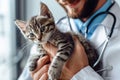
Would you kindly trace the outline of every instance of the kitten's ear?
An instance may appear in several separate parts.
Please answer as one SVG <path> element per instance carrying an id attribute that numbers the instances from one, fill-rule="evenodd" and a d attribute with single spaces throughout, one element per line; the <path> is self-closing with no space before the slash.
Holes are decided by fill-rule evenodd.
<path id="1" fill-rule="evenodd" d="M 15 23 L 19 29 L 23 32 L 27 31 L 26 30 L 26 22 L 21 20 L 15 20 Z"/>
<path id="2" fill-rule="evenodd" d="M 39 4 L 41 5 L 40 12 L 41 10 L 40 15 L 45 16 L 47 16 L 49 18 L 53 18 L 53 16 L 51 12 L 47 6 L 47 5 L 42 2 Z"/>

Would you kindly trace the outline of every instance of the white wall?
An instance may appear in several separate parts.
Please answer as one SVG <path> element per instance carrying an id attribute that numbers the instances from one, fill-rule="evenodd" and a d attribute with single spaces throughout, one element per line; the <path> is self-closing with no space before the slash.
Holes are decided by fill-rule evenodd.
<path id="1" fill-rule="evenodd" d="M 120 6 L 120 0 L 114 0 L 117 1 Z"/>
<path id="2" fill-rule="evenodd" d="M 57 0 L 41 0 L 42 1 L 46 3 L 52 12 L 54 16 L 55 20 L 57 20 L 63 16 L 66 15 L 64 11 L 58 4 L 56 1 Z M 40 4 L 40 0 L 30 0 L 26 0 L 27 2 L 27 15 L 26 16 L 28 20 L 30 17 L 39 13 L 40 9 L 39 10 Z M 120 0 L 116 0 L 119 4 L 120 6 Z"/>
<path id="3" fill-rule="evenodd" d="M 57 20 L 63 16 L 65 15 L 65 14 L 64 10 L 60 7 L 56 1 L 57 0 L 42 0 L 42 2 L 46 3 L 49 8 L 53 14 L 54 17 L 56 21 Z M 27 13 L 26 18 L 28 19 L 33 16 L 37 14 L 39 14 L 40 8 L 40 0 L 27 0 L 27 6 L 26 4 L 27 8 L 26 11 L 27 9 Z"/>
<path id="4" fill-rule="evenodd" d="M 17 76 L 16 68 L 16 64 L 14 62 L 14 60 L 13 60 L 16 54 L 16 46 L 15 41 L 16 43 L 15 39 L 16 41 L 15 34 L 15 28 L 14 24 L 15 16 L 15 0 L 0 0 L 0 17 L 1 15 L 0 20 L 0 80 L 16 80 Z"/>

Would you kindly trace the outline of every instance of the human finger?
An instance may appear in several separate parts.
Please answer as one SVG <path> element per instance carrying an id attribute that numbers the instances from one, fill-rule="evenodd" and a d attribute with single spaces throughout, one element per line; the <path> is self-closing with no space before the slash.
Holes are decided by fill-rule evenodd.
<path id="1" fill-rule="evenodd" d="M 37 61 L 37 68 L 33 71 L 31 71 L 31 74 L 32 76 L 39 70 L 46 64 L 50 62 L 49 56 L 47 55 L 41 58 Z"/>
<path id="2" fill-rule="evenodd" d="M 35 73 L 34 73 L 33 77 L 32 75 L 33 80 L 37 80 L 41 79 L 42 76 L 42 79 L 47 78 L 47 75 L 44 74 L 48 72 L 49 65 L 47 65 L 49 64 L 45 65 Z"/>
<path id="3" fill-rule="evenodd" d="M 39 80 L 48 80 L 48 74 L 46 73 L 44 73 Z"/>

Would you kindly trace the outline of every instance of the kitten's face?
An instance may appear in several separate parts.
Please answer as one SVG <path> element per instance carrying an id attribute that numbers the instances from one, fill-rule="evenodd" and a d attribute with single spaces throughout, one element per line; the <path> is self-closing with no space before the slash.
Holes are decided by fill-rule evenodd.
<path id="1" fill-rule="evenodd" d="M 36 43 L 43 43 L 47 42 L 52 34 L 52 33 L 55 29 L 55 26 L 53 16 L 52 18 L 51 14 L 48 9 L 44 4 L 43 4 L 40 6 L 44 5 L 44 12 L 40 12 L 43 14 L 35 16 L 31 18 L 28 22 L 25 22 L 20 20 L 16 20 L 16 24 L 19 28 L 23 34 L 24 36 L 30 40 L 34 41 Z M 46 10 L 48 11 L 46 12 L 45 13 L 45 9 L 46 7 L 47 9 Z"/>

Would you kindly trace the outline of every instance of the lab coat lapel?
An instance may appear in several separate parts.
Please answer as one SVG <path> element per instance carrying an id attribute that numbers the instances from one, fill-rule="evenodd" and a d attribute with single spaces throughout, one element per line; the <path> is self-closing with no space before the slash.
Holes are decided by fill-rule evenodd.
<path id="1" fill-rule="evenodd" d="M 111 15 L 107 15 L 105 19 L 104 19 L 102 23 L 100 23 L 100 26 L 99 24 L 97 28 L 91 37 L 90 40 L 92 44 L 93 42 L 93 46 L 98 50 L 100 50 L 97 52 L 101 52 L 101 48 L 102 49 L 105 42 L 108 38 L 107 37 L 107 36 L 110 32 L 111 28 L 113 24 L 113 17 Z M 109 11 L 113 13 L 114 15 L 118 15 L 118 12 L 116 12 L 118 8 L 117 7 L 119 6 L 115 3 L 111 8 Z M 114 30 L 118 27 L 118 23 L 116 21 L 115 29 Z M 115 30 L 112 36 L 114 39 L 114 34 L 117 32 Z M 120 19 L 120 18 L 117 17 L 117 19 Z"/>

